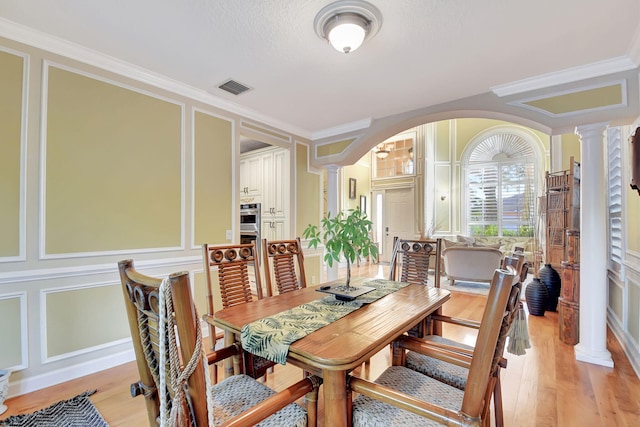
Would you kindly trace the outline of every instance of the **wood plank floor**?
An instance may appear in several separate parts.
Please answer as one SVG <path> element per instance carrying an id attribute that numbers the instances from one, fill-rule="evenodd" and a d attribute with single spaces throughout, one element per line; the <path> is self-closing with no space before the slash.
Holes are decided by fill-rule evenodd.
<path id="1" fill-rule="evenodd" d="M 640 382 L 614 336 L 608 331 L 607 344 L 615 365 L 613 369 L 575 361 L 573 347 L 559 342 L 557 313 L 547 312 L 544 317 L 528 316 L 530 337 L 532 346 L 523 357 L 506 354 L 509 364 L 502 377 L 505 424 L 510 426 L 640 426 Z M 129 385 L 138 379 L 135 363 L 132 362 L 75 380 L 7 400 L 8 410 L 0 418 L 15 414 L 35 411 L 62 399 L 67 399 L 89 389 L 99 390 L 91 398 L 103 416 L 111 426 L 144 426 L 148 423 L 142 397 L 130 398 Z M 454 292 L 452 298 L 444 307 L 445 314 L 479 320 L 486 300 L 483 296 Z M 298 380 L 301 370 L 291 366 L 276 366 L 275 372 L 269 374 L 266 383 L 277 391 Z M 354 374 L 375 379 L 391 361 L 386 349 L 374 357 L 368 369 L 358 368 Z M 463 328 L 445 325 L 443 335 L 471 344 L 475 342 L 475 334 Z M 386 267 L 366 264 L 353 269 L 352 275 L 386 275 Z M 320 421 L 322 418 L 322 405 L 320 401 Z"/>

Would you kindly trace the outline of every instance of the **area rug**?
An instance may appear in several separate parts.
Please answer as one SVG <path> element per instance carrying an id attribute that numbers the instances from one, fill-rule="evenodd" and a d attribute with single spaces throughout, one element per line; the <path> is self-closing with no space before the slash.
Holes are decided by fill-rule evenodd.
<path id="1" fill-rule="evenodd" d="M 89 397 L 97 391 L 92 389 L 68 400 L 61 401 L 54 404 L 47 408 L 35 412 L 31 414 L 23 414 L 11 416 L 3 420 L 0 420 L 0 426 L 5 427 L 105 427 L 109 427 L 89 398 Z"/>

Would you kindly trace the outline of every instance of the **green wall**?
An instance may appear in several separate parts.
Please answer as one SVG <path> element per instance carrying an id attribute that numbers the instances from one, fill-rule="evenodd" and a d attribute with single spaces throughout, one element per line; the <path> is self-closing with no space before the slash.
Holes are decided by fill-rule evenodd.
<path id="1" fill-rule="evenodd" d="M 227 242 L 225 234 L 226 230 L 232 228 L 231 209 L 219 209 L 220 206 L 232 206 L 233 175 L 232 148 L 232 122 L 197 111 L 194 118 L 194 162 L 195 166 L 194 213 L 194 243 L 198 245 L 205 243 L 222 243 Z"/>
<path id="2" fill-rule="evenodd" d="M 56 254 L 181 246 L 182 143 L 181 130 L 182 106 L 92 78 L 55 67 L 49 67 L 47 85 L 45 211 L 45 249 L 48 254 Z"/>
<path id="3" fill-rule="evenodd" d="M 21 136 L 23 100 L 23 72 L 24 62 L 23 58 L 0 50 L 0 201 L 0 237 L 0 257 L 14 257 L 20 255 L 20 199 L 21 167 Z"/>

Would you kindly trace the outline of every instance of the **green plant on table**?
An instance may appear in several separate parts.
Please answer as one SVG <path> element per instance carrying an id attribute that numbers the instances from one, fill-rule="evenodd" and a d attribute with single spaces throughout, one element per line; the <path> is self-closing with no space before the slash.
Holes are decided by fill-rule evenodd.
<path id="1" fill-rule="evenodd" d="M 330 212 L 322 218 L 320 226 L 309 224 L 303 232 L 303 237 L 309 240 L 309 247 L 316 248 L 320 242 L 324 243 L 325 249 L 324 261 L 332 268 L 334 262 L 339 262 L 342 255 L 346 261 L 347 267 L 347 277 L 345 287 L 349 289 L 351 273 L 350 267 L 357 259 L 370 256 L 376 261 L 378 256 L 378 248 L 371 239 L 372 223 L 367 217 L 365 213 L 355 209 L 351 209 L 347 213 L 341 212 L 332 217 Z"/>

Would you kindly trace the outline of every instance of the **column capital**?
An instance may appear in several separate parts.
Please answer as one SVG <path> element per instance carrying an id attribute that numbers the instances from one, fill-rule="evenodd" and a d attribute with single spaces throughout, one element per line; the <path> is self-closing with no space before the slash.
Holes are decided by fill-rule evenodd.
<path id="1" fill-rule="evenodd" d="M 601 140 L 610 122 L 602 122 L 598 123 L 594 123 L 576 126 L 574 133 L 580 137 L 581 141 L 594 138 Z"/>

